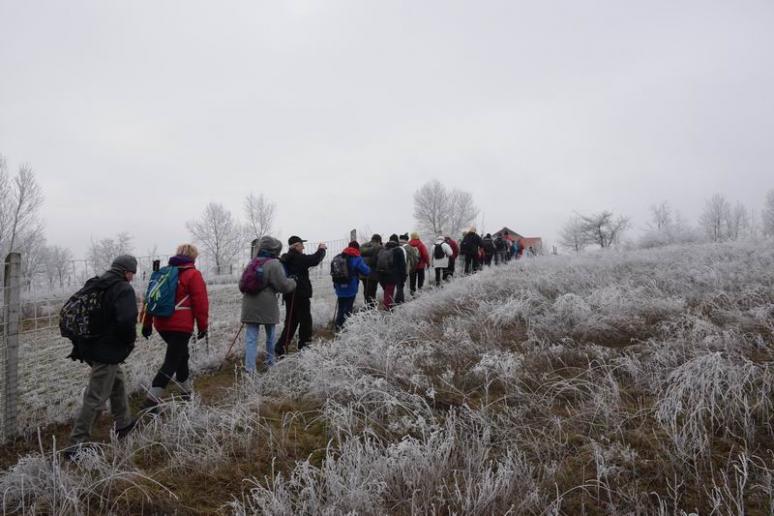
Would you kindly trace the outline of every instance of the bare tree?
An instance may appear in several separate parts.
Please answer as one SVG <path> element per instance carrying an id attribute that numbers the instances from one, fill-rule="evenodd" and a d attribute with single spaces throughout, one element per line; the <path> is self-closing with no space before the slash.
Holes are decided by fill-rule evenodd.
<path id="1" fill-rule="evenodd" d="M 38 213 L 43 201 L 42 193 L 31 168 L 26 164 L 21 165 L 16 176 L 12 178 L 8 176 L 6 160 L 0 155 L 0 249 L 9 252 L 31 245 L 24 240 L 38 238 L 42 231 Z"/>
<path id="2" fill-rule="evenodd" d="M 730 214 L 727 223 L 727 234 L 729 239 L 736 240 L 749 236 L 751 223 L 750 214 L 746 207 L 741 202 L 737 202 Z"/>
<path id="3" fill-rule="evenodd" d="M 651 206 L 652 222 L 652 227 L 660 231 L 664 231 L 670 228 L 672 224 L 672 211 L 667 201 L 662 201 L 661 203 Z"/>
<path id="4" fill-rule="evenodd" d="M 109 268 L 114 258 L 120 255 L 131 253 L 133 248 L 131 235 L 127 232 L 122 232 L 117 234 L 115 238 L 106 238 L 102 239 L 97 242 L 92 241 L 89 250 L 89 261 L 93 268 L 95 274 L 98 274 Z"/>
<path id="5" fill-rule="evenodd" d="M 617 243 L 625 230 L 629 228 L 630 223 L 628 218 L 623 216 L 614 217 L 613 213 L 608 211 L 604 211 L 599 213 L 590 215 L 579 215 L 581 226 L 587 242 L 598 245 L 602 248 L 608 248 Z"/>
<path id="6" fill-rule="evenodd" d="M 53 286 L 54 281 L 57 280 L 60 287 L 64 287 L 64 279 L 71 267 L 73 258 L 72 252 L 68 249 L 60 246 L 55 245 L 53 246 L 46 246 L 44 254 L 44 258 L 46 273 L 49 285 Z"/>
<path id="7" fill-rule="evenodd" d="M 468 192 L 456 189 L 449 191 L 437 180 L 431 180 L 414 193 L 414 217 L 419 227 L 423 232 L 434 236 L 442 234 L 457 234 L 465 227 L 471 224 L 480 212 L 475 206 L 472 195 Z"/>
<path id="8" fill-rule="evenodd" d="M 479 212 L 474 203 L 471 193 L 456 189 L 449 194 L 449 212 L 447 234 L 453 235 L 457 235 L 461 233 L 464 227 L 468 227 L 477 216 Z M 441 233 L 436 233 L 435 236 Z"/>
<path id="9" fill-rule="evenodd" d="M 727 237 L 728 222 L 731 215 L 730 203 L 720 194 L 716 194 L 706 202 L 704 210 L 699 219 L 699 224 L 704 231 L 708 239 L 712 242 L 719 242 L 725 240 Z"/>
<path id="10" fill-rule="evenodd" d="M 259 238 L 272 233 L 276 204 L 269 200 L 262 194 L 256 196 L 251 192 L 245 199 L 245 212 L 247 219 L 248 230 L 251 238 Z"/>
<path id="11" fill-rule="evenodd" d="M 774 189 L 768 191 L 762 213 L 762 226 L 764 235 L 770 237 L 774 237 Z"/>
<path id="12" fill-rule="evenodd" d="M 563 247 L 579 253 L 585 248 L 588 243 L 588 238 L 584 230 L 583 222 L 580 217 L 574 216 L 565 223 L 560 232 L 559 239 L 559 244 Z"/>
<path id="13" fill-rule="evenodd" d="M 224 266 L 229 265 L 242 249 L 246 239 L 239 223 L 235 221 L 231 213 L 220 204 L 216 203 L 209 203 L 200 219 L 188 222 L 186 225 L 196 241 L 200 243 L 206 253 L 215 263 L 216 274 L 221 274 L 224 270 Z"/>

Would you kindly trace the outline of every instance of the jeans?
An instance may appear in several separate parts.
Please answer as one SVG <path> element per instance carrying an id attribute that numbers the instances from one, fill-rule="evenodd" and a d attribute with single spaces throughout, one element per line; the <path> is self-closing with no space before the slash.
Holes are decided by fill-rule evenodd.
<path id="1" fill-rule="evenodd" d="M 88 385 L 84 393 L 82 407 L 73 427 L 71 435 L 72 444 L 82 443 L 90 440 L 93 426 L 99 411 L 106 400 L 110 399 L 110 409 L 117 429 L 127 427 L 132 421 L 129 408 L 125 379 L 119 364 L 106 364 L 93 362 L 91 366 L 91 372 Z"/>
<path id="2" fill-rule="evenodd" d="M 336 329 L 341 330 L 344 324 L 346 319 L 351 315 L 353 308 L 355 300 L 355 296 L 350 297 L 339 297 L 338 300 L 337 312 L 336 321 Z"/>
<path id="3" fill-rule="evenodd" d="M 175 376 L 177 382 L 181 384 L 187 380 L 189 376 L 189 368 L 188 364 L 189 356 L 189 350 L 188 346 L 192 333 L 170 332 L 158 332 L 167 345 L 164 361 L 160 369 L 152 382 L 152 387 L 166 388 L 170 380 Z"/>
<path id="4" fill-rule="evenodd" d="M 261 325 L 248 323 L 245 327 L 245 369 L 249 372 L 254 372 L 256 368 L 257 348 L 257 341 L 259 330 Z M 270 367 L 274 362 L 274 348 L 275 324 L 264 324 L 266 335 L 266 346 L 267 358 L 266 362 Z"/>

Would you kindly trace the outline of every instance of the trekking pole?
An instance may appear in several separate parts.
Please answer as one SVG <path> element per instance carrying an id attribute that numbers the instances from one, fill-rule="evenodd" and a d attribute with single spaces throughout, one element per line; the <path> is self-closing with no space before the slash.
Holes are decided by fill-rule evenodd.
<path id="1" fill-rule="evenodd" d="M 218 368 L 219 369 L 221 369 L 227 360 L 231 352 L 233 347 L 241 332 L 244 326 L 244 323 L 241 323 L 241 324 L 225 355 L 223 360 Z M 206 341 L 206 342 L 208 346 L 208 337 Z"/>
<path id="2" fill-rule="evenodd" d="M 206 334 L 205 337 L 205 347 L 207 355 L 211 354 L 210 353 L 209 340 L 209 334 Z"/>

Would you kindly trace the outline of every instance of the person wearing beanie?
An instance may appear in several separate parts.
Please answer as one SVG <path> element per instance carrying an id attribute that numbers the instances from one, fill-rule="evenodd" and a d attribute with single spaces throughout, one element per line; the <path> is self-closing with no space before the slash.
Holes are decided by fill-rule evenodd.
<path id="1" fill-rule="evenodd" d="M 425 278 L 425 270 L 430 266 L 430 258 L 427 247 L 421 240 L 417 232 L 411 232 L 411 240 L 409 240 L 409 245 L 417 251 L 418 256 L 418 260 L 412 271 L 410 271 L 410 287 L 411 293 L 413 296 L 416 290 L 421 290 L 424 284 Z"/>
<path id="2" fill-rule="evenodd" d="M 394 306 L 394 297 L 396 286 L 405 282 L 407 276 L 405 255 L 403 250 L 399 245 L 399 240 L 397 234 L 392 234 L 384 248 L 379 251 L 376 262 L 376 267 L 380 284 L 384 292 L 383 305 L 386 310 L 391 310 Z"/>
<path id="3" fill-rule="evenodd" d="M 289 294 L 297 288 L 296 280 L 288 278 L 281 263 L 277 258 L 282 250 L 282 243 L 276 238 L 269 236 L 262 236 L 258 243 L 257 253 L 248 266 L 261 270 L 264 288 L 255 293 L 244 293 L 242 299 L 241 321 L 245 326 L 245 348 L 244 365 L 246 372 L 252 373 L 256 372 L 257 343 L 260 326 L 264 327 L 266 335 L 266 365 L 273 366 L 276 344 L 275 340 L 276 326 L 280 320 L 280 308 L 277 294 Z"/>
<path id="4" fill-rule="evenodd" d="M 410 246 L 408 234 L 407 233 L 399 236 L 399 245 L 403 253 L 406 264 L 406 277 L 409 278 L 411 273 L 413 273 L 419 259 L 419 255 L 416 249 Z M 396 285 L 396 293 L 394 297 L 395 304 L 400 304 L 405 302 L 405 286 L 406 280 Z"/>
<path id="5" fill-rule="evenodd" d="M 315 253 L 310 255 L 304 254 L 304 240 L 297 236 L 291 236 L 288 241 L 289 248 L 287 253 L 283 254 L 280 259 L 284 265 L 288 276 L 296 279 L 296 288 L 290 293 L 283 295 L 283 300 L 286 307 L 286 315 L 283 329 L 275 347 L 275 354 L 281 358 L 285 353 L 295 335 L 297 328 L 299 333 L 298 344 L 298 350 L 302 349 L 311 342 L 313 322 L 311 312 L 311 298 L 313 294 L 312 284 L 309 278 L 309 269 L 320 264 L 326 253 L 327 247 L 325 243 L 320 243 Z"/>
<path id="6" fill-rule="evenodd" d="M 491 267 L 492 263 L 496 250 L 494 239 L 493 239 L 491 234 L 487 233 L 482 239 L 483 259 L 483 265 Z"/>
<path id="7" fill-rule="evenodd" d="M 379 282 L 379 278 L 376 269 L 376 262 L 379 251 L 383 248 L 381 235 L 375 233 L 369 242 L 364 243 L 360 248 L 361 257 L 370 270 L 370 274 L 366 275 L 361 274 L 360 278 L 363 284 L 363 289 L 364 301 L 367 307 L 372 307 L 376 306 L 376 298 Z"/>
<path id="8" fill-rule="evenodd" d="M 126 380 L 120 364 L 126 360 L 134 348 L 138 312 L 135 292 L 130 283 L 137 271 L 137 259 L 130 255 L 122 255 L 114 259 L 109 269 L 103 275 L 89 279 L 84 286 L 74 297 L 90 291 L 102 291 L 101 308 L 104 324 L 100 333 L 93 337 L 73 340 L 73 351 L 69 358 L 85 362 L 91 367 L 88 384 L 83 395 L 83 404 L 73 426 L 70 438 L 72 446 L 65 450 L 65 458 L 72 459 L 77 455 L 80 447 L 90 441 L 94 423 L 101 408 L 109 398 L 111 414 L 114 420 L 114 430 L 118 438 L 123 438 L 134 428 L 136 421 L 131 415 L 128 400 Z"/>
<path id="9" fill-rule="evenodd" d="M 175 296 L 175 309 L 172 315 L 163 317 L 144 314 L 142 322 L 142 334 L 145 339 L 150 338 L 154 326 L 166 345 L 166 351 L 163 363 L 152 381 L 151 387 L 142 406 L 143 410 L 157 407 L 166 388 L 173 376 L 181 391 L 183 399 L 190 399 L 193 391 L 189 367 L 189 343 L 194 330 L 194 322 L 198 330 L 197 340 L 206 338 L 208 329 L 209 303 L 206 285 L 201 273 L 195 266 L 195 261 L 198 256 L 198 250 L 193 244 L 182 244 L 177 247 L 175 255 L 168 260 L 168 267 L 176 267 L 178 271 L 178 280 Z"/>
<path id="10" fill-rule="evenodd" d="M 476 232 L 476 228 L 472 226 L 464 236 L 460 245 L 460 253 L 464 258 L 464 270 L 465 274 L 476 273 L 480 267 L 479 253 L 482 246 L 482 239 Z"/>
<path id="11" fill-rule="evenodd" d="M 360 246 L 357 241 L 351 241 L 341 254 L 346 261 L 349 279 L 347 283 L 334 283 L 334 289 L 337 295 L 336 330 L 340 331 L 343 327 L 346 320 L 351 315 L 359 284 L 359 275 L 369 276 L 372 272 L 361 257 Z"/>

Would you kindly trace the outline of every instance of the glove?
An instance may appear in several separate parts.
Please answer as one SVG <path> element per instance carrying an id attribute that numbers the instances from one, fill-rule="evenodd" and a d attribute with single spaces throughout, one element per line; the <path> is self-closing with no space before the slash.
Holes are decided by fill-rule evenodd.
<path id="1" fill-rule="evenodd" d="M 148 326 L 147 327 L 143 327 L 141 331 L 142 336 L 147 340 L 151 335 L 152 333 L 152 327 Z"/>
<path id="2" fill-rule="evenodd" d="M 197 336 L 197 340 L 200 340 L 206 337 L 207 335 L 207 329 L 198 331 Z"/>

